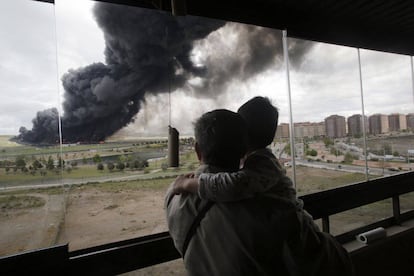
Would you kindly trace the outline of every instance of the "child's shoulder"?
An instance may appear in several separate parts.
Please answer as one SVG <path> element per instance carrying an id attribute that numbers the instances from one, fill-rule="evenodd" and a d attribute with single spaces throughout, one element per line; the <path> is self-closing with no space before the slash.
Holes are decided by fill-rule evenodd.
<path id="1" fill-rule="evenodd" d="M 251 159 L 276 159 L 276 156 L 272 153 L 270 149 L 265 148 L 261 148 L 261 149 L 256 150 L 250 153 L 246 158 L 246 160 Z"/>
<path id="2" fill-rule="evenodd" d="M 259 149 L 249 154 L 246 158 L 244 164 L 250 166 L 262 166 L 265 164 L 272 165 L 278 167 L 280 167 L 279 163 L 276 157 L 269 149 L 265 148 L 261 149 Z"/>

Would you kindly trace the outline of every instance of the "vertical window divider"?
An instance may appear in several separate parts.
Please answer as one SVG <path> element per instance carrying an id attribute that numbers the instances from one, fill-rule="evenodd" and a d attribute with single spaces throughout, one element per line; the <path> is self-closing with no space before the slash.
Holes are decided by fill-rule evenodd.
<path id="1" fill-rule="evenodd" d="M 413 100 L 413 104 L 414 102 L 414 69 L 413 60 L 413 56 L 410 56 L 411 72 L 412 86 Z"/>
<path id="2" fill-rule="evenodd" d="M 295 158 L 296 154 L 295 152 L 294 133 L 293 118 L 292 107 L 291 92 L 290 79 L 289 58 L 288 54 L 287 37 L 287 30 L 283 30 L 282 32 L 283 50 L 284 59 L 286 71 L 287 91 L 288 95 L 289 109 L 289 121 L 290 119 L 289 128 L 290 140 L 291 156 L 291 160 L 293 175 L 292 179 L 293 185 L 296 189 L 296 167 Z"/>
<path id="3" fill-rule="evenodd" d="M 360 48 L 357 48 L 358 59 L 359 77 L 360 86 L 361 102 L 362 115 L 363 143 L 364 148 L 365 168 L 365 173 L 366 179 L 368 182 L 369 178 L 368 159 L 367 147 L 366 126 L 365 121 L 364 96 L 363 89 L 362 72 L 361 63 L 360 52 Z"/>

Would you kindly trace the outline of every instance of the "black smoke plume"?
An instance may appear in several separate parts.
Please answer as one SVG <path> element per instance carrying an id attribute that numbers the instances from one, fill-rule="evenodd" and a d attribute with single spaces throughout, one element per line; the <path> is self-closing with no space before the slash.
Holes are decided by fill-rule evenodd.
<path id="1" fill-rule="evenodd" d="M 227 83 L 233 79 L 247 79 L 268 68 L 281 57 L 281 36 L 279 31 L 252 26 L 228 23 L 227 32 L 236 37 L 240 46 L 236 52 L 224 54 L 219 51 L 209 52 L 208 46 L 202 64 L 196 64 L 191 57 L 196 46 L 202 49 L 203 40 L 213 32 L 226 25 L 226 22 L 190 16 L 176 17 L 163 12 L 101 3 L 94 6 L 94 13 L 97 23 L 104 33 L 105 43 L 105 63 L 96 63 L 67 72 L 62 78 L 64 93 L 62 124 L 62 134 L 64 142 L 94 142 L 103 140 L 134 120 L 147 93 L 163 93 L 180 89 L 195 91 L 195 96 L 211 97 L 224 91 Z M 30 143 L 57 143 L 59 135 L 57 109 L 51 109 L 36 113 L 32 130 L 22 127 L 17 140 Z M 226 40 L 224 31 L 210 39 L 218 43 Z M 192 78 L 202 80 L 196 85 L 188 83 Z M 297 48 L 306 52 L 308 45 L 301 45 Z"/>

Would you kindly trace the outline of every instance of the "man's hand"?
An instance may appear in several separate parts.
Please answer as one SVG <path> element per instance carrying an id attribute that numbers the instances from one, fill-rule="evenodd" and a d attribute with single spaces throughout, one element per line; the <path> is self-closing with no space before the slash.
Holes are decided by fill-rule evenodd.
<path id="1" fill-rule="evenodd" d="M 190 174 L 181 175 L 176 178 L 173 184 L 173 190 L 175 194 L 186 193 L 197 193 L 198 191 L 199 184 L 198 183 L 198 178 L 195 178 L 194 173 L 190 173 Z"/>

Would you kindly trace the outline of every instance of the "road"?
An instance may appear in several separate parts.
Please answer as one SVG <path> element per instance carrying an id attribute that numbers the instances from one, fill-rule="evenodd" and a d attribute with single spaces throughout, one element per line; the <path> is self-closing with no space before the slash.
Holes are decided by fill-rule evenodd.
<path id="1" fill-rule="evenodd" d="M 160 176 L 159 174 L 155 175 L 153 174 L 156 173 L 161 172 L 160 168 L 159 170 L 155 170 L 148 174 L 138 174 L 123 176 L 109 176 L 81 179 L 68 179 L 54 180 L 46 181 L 49 183 L 40 182 L 36 183 L 26 184 L 19 185 L 19 184 L 4 186 L 0 187 L 0 191 L 14 190 L 21 189 L 43 188 L 62 187 L 69 187 L 73 185 L 110 182 L 128 181 L 135 180 L 144 180 L 156 178 Z M 174 177 L 185 172 L 163 172 L 161 177 Z"/>
<path id="2" fill-rule="evenodd" d="M 300 165 L 310 167 L 323 169 L 327 169 L 341 171 L 356 173 L 361 173 L 365 174 L 365 167 L 353 165 L 345 164 L 330 163 L 314 161 L 308 162 L 310 161 L 296 159 L 295 161 L 296 165 Z M 384 170 L 381 168 L 369 168 L 369 174 L 374 175 L 381 175 L 388 176 L 394 174 L 399 172 L 393 172 L 386 169 Z"/>

